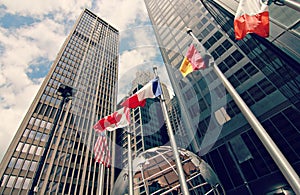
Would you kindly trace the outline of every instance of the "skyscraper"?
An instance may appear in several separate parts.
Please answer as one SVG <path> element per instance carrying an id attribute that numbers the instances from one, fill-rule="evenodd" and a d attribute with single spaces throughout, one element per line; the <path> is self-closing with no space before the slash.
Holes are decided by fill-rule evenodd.
<path id="1" fill-rule="evenodd" d="M 97 120 L 112 113 L 115 109 L 118 68 L 119 32 L 113 27 L 90 11 L 86 9 L 81 14 L 58 54 L 51 68 L 19 128 L 10 146 L 1 163 L 0 169 L 1 185 L 0 194 L 54 193 L 69 194 L 95 194 L 102 189 L 107 195 L 110 189 L 109 174 L 105 174 L 105 179 L 102 180 L 104 171 L 100 165 L 95 163 L 93 153 L 93 146 L 97 138 L 92 128 Z"/>
<path id="2" fill-rule="evenodd" d="M 184 78 L 178 70 L 190 43 L 197 45 L 186 33 L 186 27 L 191 28 L 198 39 L 213 57 L 215 62 L 257 117 L 296 171 L 300 174 L 300 157 L 298 152 L 300 145 L 300 125 L 296 119 L 300 118 L 299 57 L 299 46 L 295 47 L 293 40 L 299 40 L 299 30 L 292 25 L 290 20 L 284 25 L 285 20 L 278 15 L 271 16 L 271 35 L 268 41 L 255 35 L 247 35 L 242 41 L 236 41 L 234 37 L 233 26 L 234 13 L 227 8 L 234 9 L 232 4 L 237 5 L 235 1 L 228 0 L 224 1 L 206 1 L 184 0 L 175 1 L 159 0 L 145 0 L 146 5 L 168 74 L 180 106 L 181 120 L 189 137 L 192 150 L 202 156 L 215 171 L 228 194 L 260 194 L 277 193 L 291 190 L 289 185 L 251 127 L 246 120 L 211 68 L 201 71 L 196 71 Z M 285 13 L 284 18 L 291 18 L 293 24 L 299 23 L 299 17 L 294 18 L 294 14 L 300 16 L 297 12 L 285 7 L 277 7 L 273 4 L 270 8 L 270 12 L 280 10 Z"/>

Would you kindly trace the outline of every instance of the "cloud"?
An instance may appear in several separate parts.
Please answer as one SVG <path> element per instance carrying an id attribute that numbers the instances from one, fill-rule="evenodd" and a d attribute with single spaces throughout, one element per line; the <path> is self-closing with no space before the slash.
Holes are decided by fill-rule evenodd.
<path id="1" fill-rule="evenodd" d="M 128 29 L 131 25 L 136 26 L 136 22 L 142 23 L 148 21 L 148 18 L 143 0 L 108 0 L 110 1 L 104 0 L 99 0 L 101 1 L 96 1 L 95 9 L 94 10 L 96 14 L 97 14 L 109 23 L 121 31 Z"/>
<path id="2" fill-rule="evenodd" d="M 50 15 L 54 15 L 54 19 L 62 21 L 66 18 L 61 16 L 69 16 L 71 20 L 73 20 L 78 17 L 81 12 L 84 8 L 90 8 L 92 5 L 92 1 L 88 0 L 62 0 L 64 1 L 56 0 L 42 0 L 44 1 L 36 0 L 29 0 L 25 1 L 21 0 L 2 0 L 2 6 L 4 6 L 7 13 L 15 14 L 23 16 L 30 16 L 35 18 L 44 19 Z"/>

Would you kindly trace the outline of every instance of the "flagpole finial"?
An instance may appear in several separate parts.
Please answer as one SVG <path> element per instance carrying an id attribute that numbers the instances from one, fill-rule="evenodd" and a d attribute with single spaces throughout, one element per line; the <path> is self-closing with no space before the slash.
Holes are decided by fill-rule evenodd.
<path id="1" fill-rule="evenodd" d="M 186 30 L 187 34 L 188 34 L 192 33 L 192 29 L 187 27 L 186 26 Z"/>
<path id="2" fill-rule="evenodd" d="M 158 77 L 157 71 L 157 67 L 155 65 L 153 68 L 153 71 L 155 75 L 155 77 Z"/>

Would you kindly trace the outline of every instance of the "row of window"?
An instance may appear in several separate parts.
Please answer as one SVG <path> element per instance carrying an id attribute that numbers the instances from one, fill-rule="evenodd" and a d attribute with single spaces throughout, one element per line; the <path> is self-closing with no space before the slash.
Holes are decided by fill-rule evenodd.
<path id="1" fill-rule="evenodd" d="M 35 171 L 36 167 L 37 167 L 37 163 L 36 161 L 32 161 L 24 159 L 12 157 L 12 158 L 9 163 L 8 167 L 10 168 L 19 169 L 27 171 L 27 170 L 31 171 Z"/>
<path id="2" fill-rule="evenodd" d="M 9 188 L 13 188 L 12 187 L 20 189 L 25 189 L 25 190 L 29 189 L 30 186 L 29 186 L 32 179 L 28 178 L 13 176 L 4 175 L 3 178 L 3 180 L 1 184 L 1 187 L 5 186 Z"/>
<path id="3" fill-rule="evenodd" d="M 32 130 L 26 129 L 23 134 L 23 137 L 25 137 L 36 140 L 36 141 L 40 141 L 45 142 L 48 140 L 49 135 L 47 134 Z"/>
<path id="4" fill-rule="evenodd" d="M 34 126 L 42 128 L 46 128 L 46 129 L 50 130 L 51 128 L 52 123 L 50 122 L 49 122 L 33 117 L 32 116 L 29 122 L 30 125 L 34 125 Z M 24 135 L 26 135 L 27 136 L 29 132 L 29 131 L 27 128 L 24 133 Z"/>
<path id="5" fill-rule="evenodd" d="M 32 145 L 27 143 L 19 142 L 17 146 L 16 151 L 21 151 L 19 152 L 27 153 L 35 155 L 40 155 L 38 156 L 42 155 L 42 154 L 44 150 L 44 148 L 40 146 Z"/>

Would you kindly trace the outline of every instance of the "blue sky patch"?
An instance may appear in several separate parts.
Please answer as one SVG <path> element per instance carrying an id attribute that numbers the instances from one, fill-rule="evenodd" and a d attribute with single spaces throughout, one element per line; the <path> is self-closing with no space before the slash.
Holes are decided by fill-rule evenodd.
<path id="1" fill-rule="evenodd" d="M 33 24 L 35 21 L 32 17 L 20 16 L 19 15 L 5 14 L 4 16 L 0 18 L 0 25 L 5 28 L 18 28 L 24 26 Z"/>
<path id="2" fill-rule="evenodd" d="M 49 71 L 51 66 L 52 62 L 45 58 L 39 58 L 38 60 L 33 63 L 34 64 L 29 65 L 28 70 L 26 73 L 30 79 L 36 79 L 45 77 Z"/>

